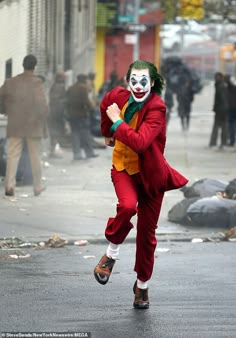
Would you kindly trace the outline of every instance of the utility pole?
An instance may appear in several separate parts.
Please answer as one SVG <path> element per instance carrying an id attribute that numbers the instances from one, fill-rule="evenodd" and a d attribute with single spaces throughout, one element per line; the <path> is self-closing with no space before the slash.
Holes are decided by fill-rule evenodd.
<path id="1" fill-rule="evenodd" d="M 139 37 L 140 33 L 138 32 L 136 32 L 134 33 L 135 37 L 135 43 L 133 47 L 133 61 L 139 59 Z M 135 24 L 139 24 L 139 16 L 140 0 L 133 0 L 134 4 L 134 22 Z"/>

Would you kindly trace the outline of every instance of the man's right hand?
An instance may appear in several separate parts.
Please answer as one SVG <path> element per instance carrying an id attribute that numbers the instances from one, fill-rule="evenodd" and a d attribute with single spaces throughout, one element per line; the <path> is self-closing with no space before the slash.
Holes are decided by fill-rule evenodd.
<path id="1" fill-rule="evenodd" d="M 115 143 L 115 141 L 113 137 L 105 137 L 105 143 L 107 146 L 114 147 Z"/>

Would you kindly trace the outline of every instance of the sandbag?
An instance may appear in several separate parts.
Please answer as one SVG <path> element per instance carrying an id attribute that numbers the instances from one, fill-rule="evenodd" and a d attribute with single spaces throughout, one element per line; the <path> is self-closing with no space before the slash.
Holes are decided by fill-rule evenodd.
<path id="1" fill-rule="evenodd" d="M 187 214 L 190 224 L 194 225 L 211 227 L 218 227 L 231 228 L 231 219 L 236 209 L 236 200 L 232 200 L 216 196 L 212 197 L 208 197 L 200 199 L 189 206 L 187 210 Z"/>
<path id="2" fill-rule="evenodd" d="M 186 198 L 182 200 L 176 204 L 169 210 L 168 215 L 168 219 L 169 221 L 181 224 L 189 224 L 189 220 L 187 214 L 187 210 L 190 205 L 200 199 L 198 198 L 200 197 L 194 197 L 192 198 Z"/>
<path id="3" fill-rule="evenodd" d="M 197 197 L 203 197 L 201 198 L 213 196 L 218 192 L 223 192 L 228 184 L 228 182 L 220 180 L 204 178 L 193 183 L 192 186 L 187 186 L 181 189 L 181 190 L 186 198 Z"/>

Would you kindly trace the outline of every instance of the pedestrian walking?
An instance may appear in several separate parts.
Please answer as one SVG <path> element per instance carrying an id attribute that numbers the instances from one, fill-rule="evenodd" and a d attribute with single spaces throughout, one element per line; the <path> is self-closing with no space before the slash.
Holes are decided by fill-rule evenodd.
<path id="1" fill-rule="evenodd" d="M 131 64 L 127 72 L 126 77 L 129 89 L 119 87 L 115 88 L 106 94 L 101 103 L 101 128 L 107 145 L 114 146 L 112 160 L 111 177 L 118 200 L 116 216 L 108 219 L 105 231 L 105 236 L 109 242 L 108 248 L 94 269 L 94 275 L 97 281 L 103 285 L 107 283 L 115 263 L 118 258 L 120 245 L 125 239 L 133 227 L 130 219 L 137 213 L 136 257 L 134 269 L 138 276 L 133 286 L 134 298 L 133 306 L 137 309 L 145 309 L 149 307 L 148 282 L 152 275 L 154 263 L 154 254 L 157 242 L 156 235 L 157 224 L 165 191 L 182 187 L 187 183 L 187 179 L 169 165 L 163 156 L 166 139 L 166 107 L 160 96 L 164 82 L 155 65 L 146 61 L 138 60 Z"/>
<path id="2" fill-rule="evenodd" d="M 65 81 L 65 75 L 63 71 L 58 71 L 55 76 L 55 81 L 52 86 L 49 93 L 49 99 L 50 105 L 48 122 L 50 137 L 50 152 L 49 156 L 53 158 L 62 156 L 56 150 L 56 146 L 60 146 L 60 141 L 65 133 L 65 102 L 66 98 Z"/>
<path id="3" fill-rule="evenodd" d="M 167 112 L 166 110 L 167 118 L 167 124 L 169 123 L 170 117 L 174 104 L 174 102 L 173 93 L 171 89 L 167 84 L 164 97 L 164 103 L 165 101 Z"/>
<path id="4" fill-rule="evenodd" d="M 230 75 L 226 75 L 225 78 L 225 79 L 227 86 L 228 92 L 229 112 L 228 123 L 229 129 L 228 127 L 229 135 L 229 146 L 233 147 L 235 145 L 236 127 L 236 86 L 232 81 L 232 79 Z"/>
<path id="5" fill-rule="evenodd" d="M 227 86 L 222 73 L 218 72 L 216 73 L 215 74 L 215 92 L 213 110 L 215 113 L 214 122 L 212 132 L 211 134 L 209 146 L 212 147 L 217 145 L 218 135 L 219 130 L 221 132 L 220 145 L 220 149 L 223 149 L 224 147 L 227 143 L 227 132 L 228 114 L 229 108 L 228 95 Z"/>
<path id="6" fill-rule="evenodd" d="M 32 171 L 33 181 L 34 195 L 38 196 L 45 188 L 42 184 L 41 153 L 41 139 L 47 136 L 46 131 L 46 121 L 48 112 L 48 108 L 42 82 L 37 76 L 34 76 L 34 72 L 37 62 L 35 55 L 27 55 L 23 60 L 23 64 L 24 72 L 12 78 L 6 80 L 0 90 L 0 97 L 4 103 L 4 112 L 7 116 L 7 136 L 8 140 L 7 149 L 7 158 L 5 182 L 5 196 L 13 196 L 16 183 L 16 174 L 19 161 L 22 152 L 24 140 L 26 141 L 29 154 Z"/>
<path id="7" fill-rule="evenodd" d="M 189 77 L 183 77 L 180 82 L 182 84 L 178 87 L 177 92 L 178 112 L 181 121 L 181 125 L 183 130 L 188 130 L 189 128 L 190 121 L 191 107 L 194 97 L 191 80 Z"/>
<path id="8" fill-rule="evenodd" d="M 73 158 L 75 160 L 83 160 L 82 152 L 82 148 L 83 149 L 87 158 L 92 158 L 98 156 L 94 151 L 92 141 L 91 129 L 90 124 L 90 118 L 91 110 L 95 109 L 89 99 L 88 93 L 87 80 L 87 76 L 83 74 L 79 74 L 77 77 L 77 82 L 68 89 L 66 94 L 67 98 L 67 112 L 70 125 L 71 129 L 72 142 Z"/>

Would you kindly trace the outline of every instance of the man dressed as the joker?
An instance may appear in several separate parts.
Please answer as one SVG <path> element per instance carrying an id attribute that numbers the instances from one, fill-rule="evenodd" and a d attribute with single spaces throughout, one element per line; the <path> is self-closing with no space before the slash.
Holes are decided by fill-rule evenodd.
<path id="1" fill-rule="evenodd" d="M 116 216 L 108 219 L 105 235 L 109 243 L 106 252 L 94 269 L 94 274 L 97 281 L 103 285 L 107 283 L 115 263 L 118 258 L 120 245 L 125 239 L 133 227 L 130 219 L 137 213 L 136 258 L 134 270 L 138 275 L 133 287 L 134 297 L 133 307 L 137 309 L 145 309 L 149 307 L 148 284 L 153 271 L 154 261 L 154 254 L 157 242 L 156 235 L 157 224 L 165 191 L 182 187 L 189 181 L 168 164 L 163 155 L 166 141 L 166 107 L 160 96 L 164 83 L 154 64 L 139 59 L 130 65 L 126 77 L 130 90 L 120 87 L 115 88 L 106 94 L 101 103 L 101 129 L 107 145 L 114 146 L 112 161 L 111 177 L 118 200 Z"/>

